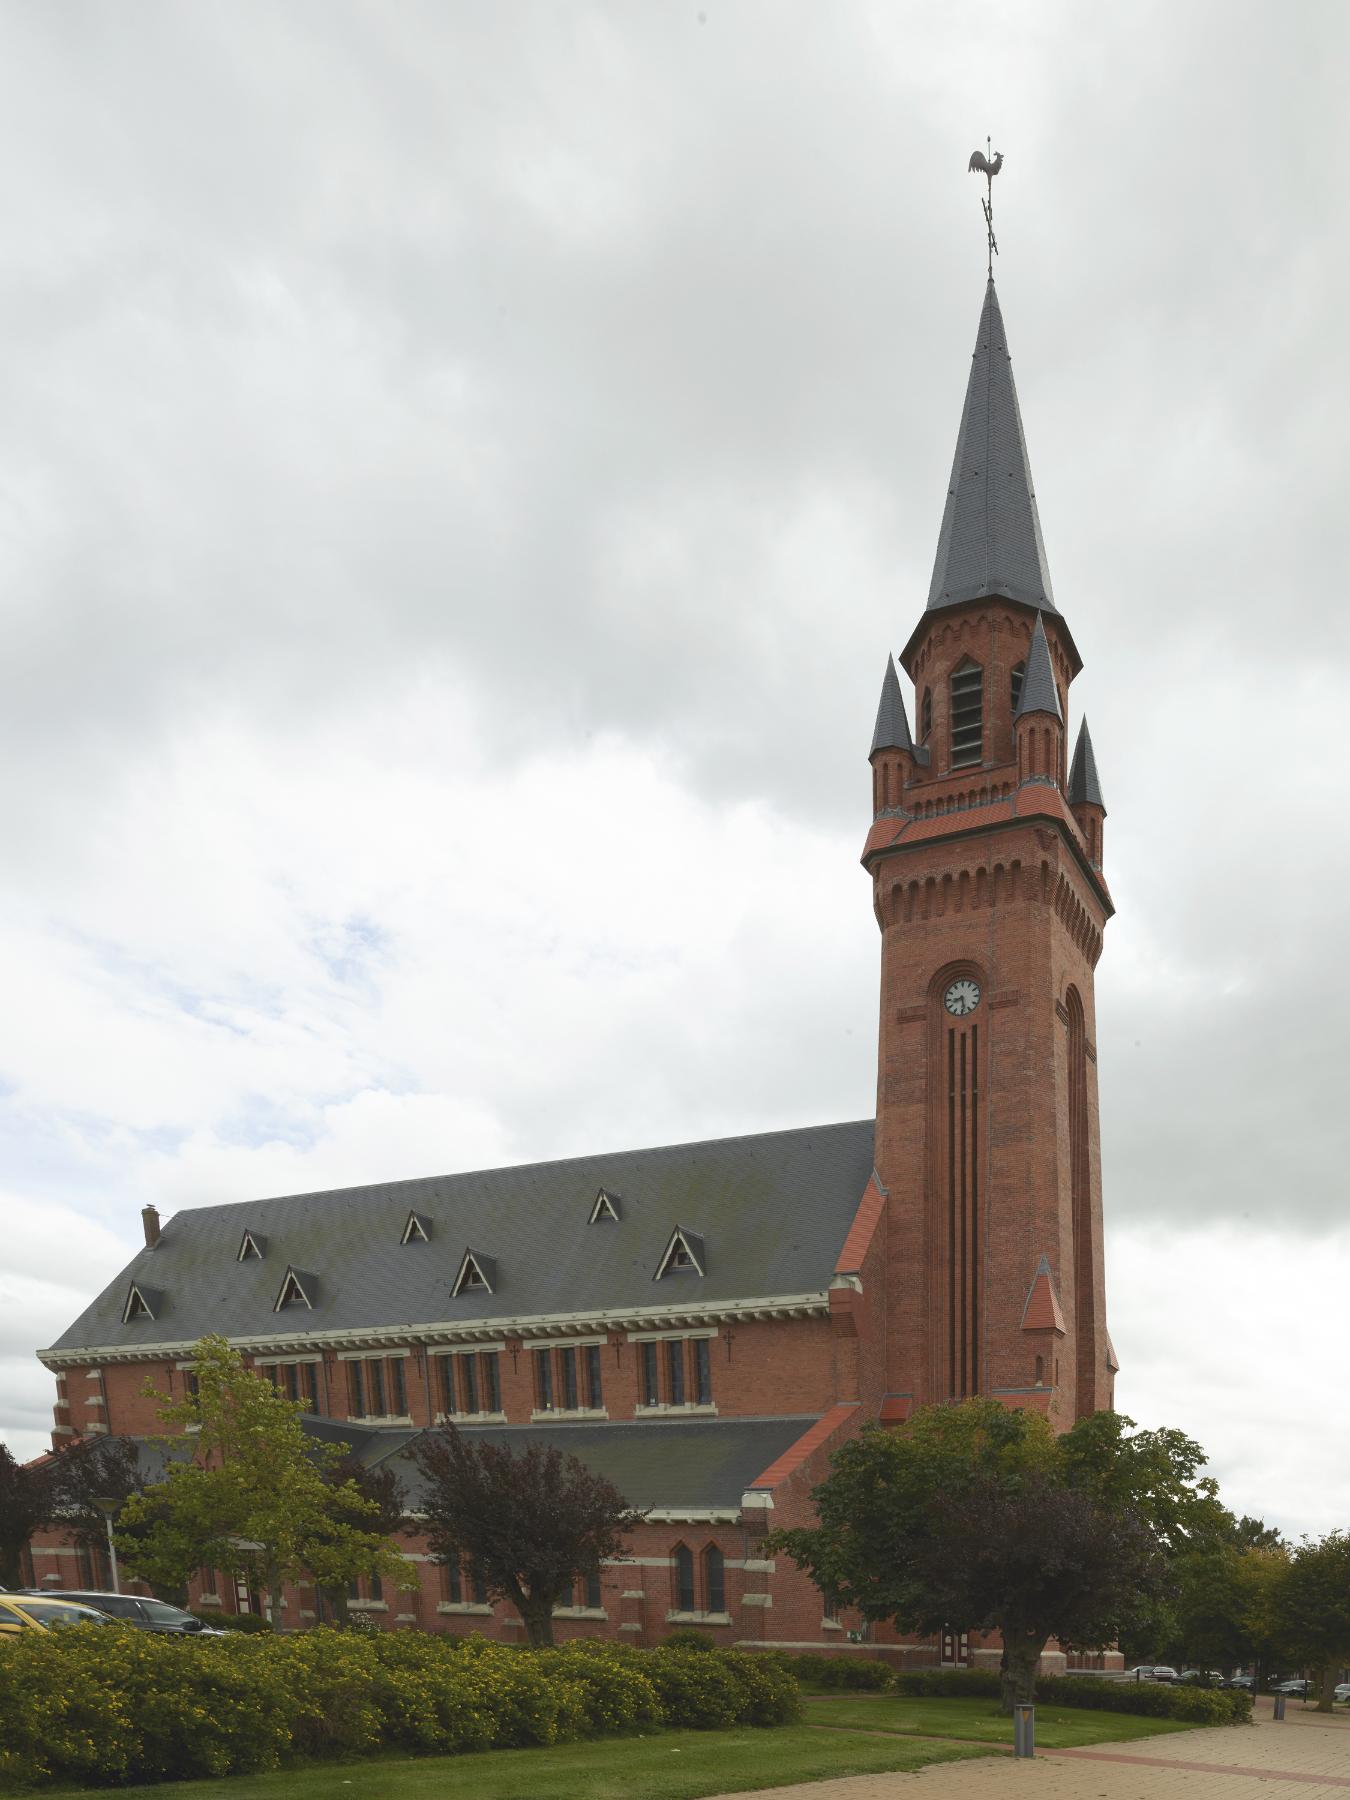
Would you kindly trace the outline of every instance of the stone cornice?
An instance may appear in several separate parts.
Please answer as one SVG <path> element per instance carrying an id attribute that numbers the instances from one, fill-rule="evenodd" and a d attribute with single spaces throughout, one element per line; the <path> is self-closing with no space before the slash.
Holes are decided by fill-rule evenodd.
<path id="1" fill-rule="evenodd" d="M 283 1357 L 289 1351 L 380 1349 L 387 1346 L 437 1346 L 511 1337 L 528 1338 L 570 1338 L 581 1334 L 619 1330 L 667 1329 L 830 1314 L 827 1292 L 731 1300 L 691 1306 L 614 1309 L 583 1313 L 564 1313 L 451 1322 L 447 1321 L 371 1327 L 233 1336 L 229 1341 L 239 1351 Z M 91 1363 L 134 1363 L 180 1358 L 191 1349 L 195 1339 L 128 1345 L 95 1345 L 41 1349 L 35 1354 L 52 1371 Z"/>

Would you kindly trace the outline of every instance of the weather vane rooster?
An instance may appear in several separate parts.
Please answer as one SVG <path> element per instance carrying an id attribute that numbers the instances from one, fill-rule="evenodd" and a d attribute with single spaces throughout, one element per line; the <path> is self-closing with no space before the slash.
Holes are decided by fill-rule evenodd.
<path id="1" fill-rule="evenodd" d="M 1000 172 L 1004 160 L 1003 153 L 991 154 L 991 140 L 986 138 L 987 152 L 981 152 L 977 149 L 971 154 L 968 165 L 968 172 L 984 173 L 987 185 L 987 196 L 981 200 L 987 228 L 988 250 L 988 276 L 992 282 L 992 259 L 998 249 L 992 226 L 992 179 Z"/>

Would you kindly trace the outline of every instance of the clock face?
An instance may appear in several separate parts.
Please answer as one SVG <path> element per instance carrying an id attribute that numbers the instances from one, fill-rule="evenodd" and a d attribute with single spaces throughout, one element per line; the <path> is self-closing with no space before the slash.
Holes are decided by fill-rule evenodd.
<path id="1" fill-rule="evenodd" d="M 981 997 L 981 990 L 977 982 L 970 978 L 961 978 L 952 982 L 947 988 L 944 994 L 944 1006 L 949 1013 L 957 1017 L 962 1017 L 974 1011 L 978 1005 Z"/>

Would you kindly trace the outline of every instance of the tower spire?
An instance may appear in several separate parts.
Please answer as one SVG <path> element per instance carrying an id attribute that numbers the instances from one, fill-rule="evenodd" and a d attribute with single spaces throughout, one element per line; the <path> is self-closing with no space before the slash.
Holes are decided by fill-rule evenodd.
<path id="1" fill-rule="evenodd" d="M 927 604 L 929 611 L 987 596 L 1002 596 L 1056 614 L 1055 605 L 1001 311 L 992 278 L 987 283 Z"/>

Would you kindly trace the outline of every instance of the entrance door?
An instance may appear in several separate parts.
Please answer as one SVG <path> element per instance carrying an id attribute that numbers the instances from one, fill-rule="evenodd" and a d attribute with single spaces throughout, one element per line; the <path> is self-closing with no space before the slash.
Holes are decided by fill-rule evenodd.
<path id="1" fill-rule="evenodd" d="M 969 1666 L 969 1645 L 968 1634 L 944 1630 L 941 1636 L 941 1661 L 944 1666 Z"/>

